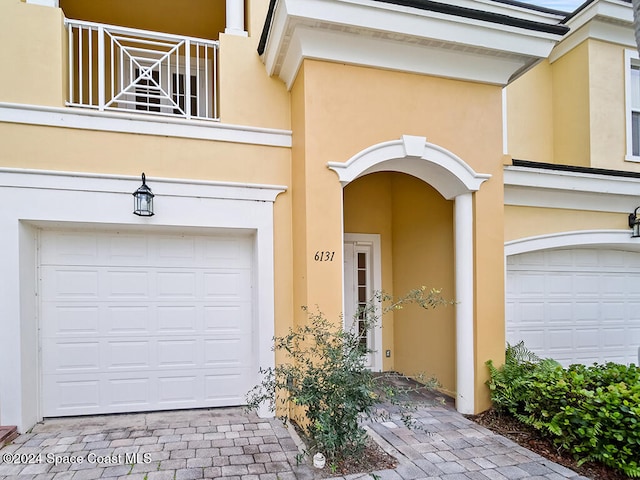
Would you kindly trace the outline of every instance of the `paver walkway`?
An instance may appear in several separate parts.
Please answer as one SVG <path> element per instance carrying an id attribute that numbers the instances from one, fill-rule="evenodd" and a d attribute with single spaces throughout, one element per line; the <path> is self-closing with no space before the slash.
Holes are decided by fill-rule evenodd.
<path id="1" fill-rule="evenodd" d="M 114 478 L 125 480 L 180 480 L 225 478 L 231 480 L 312 480 L 317 473 L 306 464 L 298 465 L 298 446 L 291 434 L 278 420 L 261 419 L 238 408 L 231 408 L 47 420 L 0 451 L 0 479 L 43 480 Z M 415 412 L 414 417 L 423 428 L 419 430 L 408 430 L 401 421 L 392 419 L 383 423 L 370 423 L 368 427 L 376 440 L 400 461 L 396 469 L 348 476 L 346 480 L 373 478 L 381 480 L 515 480 L 519 479 L 540 480 L 585 479 L 574 472 L 551 462 L 468 420 L 447 406 L 422 406 Z"/>
<path id="2" fill-rule="evenodd" d="M 451 406 L 441 405 L 419 407 L 413 416 L 420 428 L 408 430 L 400 419 L 379 423 L 370 423 L 368 426 L 379 444 L 400 461 L 397 469 L 373 472 L 378 480 L 488 480 L 562 480 L 566 479 L 589 480 L 572 471 L 520 446 L 511 440 L 496 434 L 459 414 Z"/>

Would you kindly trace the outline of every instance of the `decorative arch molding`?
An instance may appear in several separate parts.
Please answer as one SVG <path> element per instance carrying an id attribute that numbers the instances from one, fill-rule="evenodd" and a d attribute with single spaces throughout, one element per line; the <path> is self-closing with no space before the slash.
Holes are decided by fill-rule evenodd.
<path id="1" fill-rule="evenodd" d="M 624 249 L 640 252 L 640 240 L 631 237 L 629 230 L 585 230 L 583 231 L 571 231 L 530 237 L 507 242 L 505 244 L 505 257 L 518 254 L 541 250 L 574 247 L 603 246 L 617 248 L 624 247 Z"/>
<path id="2" fill-rule="evenodd" d="M 341 184 L 344 186 L 359 177 L 372 173 L 386 171 L 402 172 L 418 178 L 435 188 L 445 199 L 450 200 L 461 194 L 478 191 L 482 183 L 489 179 L 492 175 L 477 173 L 463 160 L 451 152 L 434 144 L 428 143 L 425 137 L 403 135 L 400 139 L 377 144 L 363 150 L 352 157 L 346 163 L 336 162 L 329 162 L 327 166 L 338 174 Z"/>

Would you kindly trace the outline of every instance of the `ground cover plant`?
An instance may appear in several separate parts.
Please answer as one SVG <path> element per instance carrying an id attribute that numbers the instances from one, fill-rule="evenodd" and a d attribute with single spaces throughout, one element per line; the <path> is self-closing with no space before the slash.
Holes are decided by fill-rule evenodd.
<path id="1" fill-rule="evenodd" d="M 306 323 L 290 330 L 288 334 L 274 339 L 274 350 L 286 353 L 287 361 L 272 368 L 261 370 L 263 380 L 247 394 L 248 408 L 256 408 L 265 403 L 284 421 L 293 420 L 312 441 L 311 450 L 324 454 L 333 468 L 343 459 L 360 455 L 367 444 L 367 434 L 361 422 L 364 417 L 374 418 L 380 412 L 375 406 L 381 401 L 399 404 L 402 418 L 407 426 L 412 427 L 412 420 L 409 406 L 402 404 L 405 392 L 384 380 L 384 375 L 375 375 L 366 366 L 367 355 L 372 353 L 363 340 L 385 312 L 402 308 L 408 304 L 416 304 L 427 310 L 450 303 L 443 298 L 439 290 L 428 290 L 423 287 L 411 291 L 402 298 L 396 299 L 383 293 L 377 293 L 372 301 L 357 314 L 359 319 L 356 330 L 345 330 L 341 321 L 330 321 L 320 311 L 304 308 L 308 318 Z"/>
<path id="2" fill-rule="evenodd" d="M 497 369 L 491 361 L 487 362 L 491 377 L 488 383 L 496 410 L 509 413 L 523 423 L 532 427 L 551 439 L 557 448 L 568 451 L 581 463 L 592 461 L 597 461 L 619 470 L 629 477 L 640 478 L 640 369 L 634 365 L 629 366 L 611 363 L 588 366 L 574 365 L 564 368 L 551 359 L 540 359 L 529 351 L 521 343 L 507 348 L 505 365 Z"/>

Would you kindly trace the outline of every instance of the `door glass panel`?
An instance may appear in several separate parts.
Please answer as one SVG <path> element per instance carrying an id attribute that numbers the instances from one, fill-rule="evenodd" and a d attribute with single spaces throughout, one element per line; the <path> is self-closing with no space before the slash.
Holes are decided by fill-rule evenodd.
<path id="1" fill-rule="evenodd" d="M 368 348 L 369 344 L 367 336 L 366 320 L 365 316 L 366 312 L 368 295 L 368 270 L 367 253 L 363 252 L 357 252 L 357 287 L 358 297 L 357 301 L 358 317 L 358 332 L 360 336 L 360 345 L 363 350 Z"/>

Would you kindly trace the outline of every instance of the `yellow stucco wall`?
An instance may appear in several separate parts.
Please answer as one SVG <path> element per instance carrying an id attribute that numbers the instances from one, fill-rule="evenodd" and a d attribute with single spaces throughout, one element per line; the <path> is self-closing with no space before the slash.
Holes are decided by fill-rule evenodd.
<path id="1" fill-rule="evenodd" d="M 442 293 L 446 299 L 455 299 L 453 236 L 453 202 L 445 200 L 438 192 L 420 180 L 406 175 L 396 174 L 393 178 L 393 218 L 393 258 L 394 264 L 393 293 L 400 296 L 412 289 L 422 287 L 442 289 Z M 414 304 L 394 313 L 394 348 L 396 369 L 410 375 L 422 374 L 436 377 L 445 391 L 455 392 L 455 371 L 456 359 L 455 336 L 455 308 L 450 306 L 427 311 Z"/>
<path id="2" fill-rule="evenodd" d="M 581 230 L 608 229 L 615 229 L 628 230 L 627 215 L 623 213 L 588 211 L 562 209 L 535 207 L 505 206 L 505 242 L 541 235 Z"/>
<path id="3" fill-rule="evenodd" d="M 584 42 L 553 63 L 554 147 L 554 162 L 560 164 L 589 166 L 590 158 L 590 139 L 589 70 L 588 60 L 589 52 L 589 42 Z"/>
<path id="4" fill-rule="evenodd" d="M 265 68 L 256 51 L 258 38 L 254 37 L 248 38 L 238 36 L 221 34 L 220 39 L 220 118 L 223 123 L 242 125 L 249 125 L 268 128 L 291 129 L 291 116 L 290 95 L 285 86 L 280 80 L 274 77 L 268 77 L 265 72 Z"/>
<path id="5" fill-rule="evenodd" d="M 476 224 L 483 226 L 476 236 L 475 245 L 477 255 L 476 276 L 483 281 L 477 288 L 476 315 L 484 321 L 483 345 L 476 346 L 477 390 L 487 389 L 483 384 L 486 377 L 484 361 L 503 355 L 504 343 L 502 185 L 501 91 L 499 87 L 311 60 L 304 60 L 303 74 L 296 79 L 292 94 L 294 118 L 293 181 L 292 185 L 294 217 L 300 200 L 306 202 L 306 227 L 295 226 L 293 237 L 295 258 L 300 257 L 296 245 L 302 243 L 308 256 L 324 242 L 337 250 L 343 248 L 339 245 L 341 217 L 339 183 L 336 174 L 326 177 L 328 161 L 345 161 L 360 151 L 381 142 L 398 139 L 403 134 L 425 136 L 428 141 L 450 150 L 479 172 L 494 175 L 476 195 Z M 393 264 L 394 292 L 429 282 L 417 282 L 424 274 L 411 259 L 412 251 L 401 252 L 395 240 L 398 234 L 410 245 L 423 235 L 423 244 L 437 246 L 442 239 L 430 239 L 427 230 L 413 230 L 426 213 L 409 200 L 411 189 L 398 194 L 403 200 L 395 211 L 393 250 L 399 253 Z M 296 282 L 302 282 L 305 286 L 297 287 L 329 300 L 333 294 L 319 294 L 317 289 L 334 291 L 342 274 L 326 265 L 307 263 L 306 272 L 298 271 L 294 276 Z M 402 361 L 396 354 L 394 364 L 412 372 L 425 371 L 425 366 L 419 352 L 409 353 L 417 344 L 404 345 L 398 336 L 396 313 L 394 336 L 394 351 L 405 349 Z M 451 386 L 454 364 L 444 356 L 438 368 L 445 382 Z M 443 201 L 443 208 L 428 215 L 451 215 L 451 204 Z M 333 297 L 336 304 L 320 308 L 331 311 L 341 308 L 341 295 Z M 488 395 L 478 397 L 476 410 L 488 407 Z M 398 276 L 398 262 L 407 268 L 401 281 Z M 304 133 L 299 133 L 297 117 L 304 120 Z M 299 150 L 297 142 L 305 142 Z"/>
<path id="6" fill-rule="evenodd" d="M 590 96 L 591 130 L 592 134 L 590 139 L 591 149 L 591 167 L 618 169 L 637 169 L 638 166 L 624 161 L 626 147 L 625 118 L 624 50 L 621 46 L 596 40 L 589 40 L 590 80 Z"/>
<path id="7" fill-rule="evenodd" d="M 507 112 L 508 124 L 507 128 L 509 153 L 513 158 L 523 160 L 532 160 L 550 163 L 554 161 L 553 143 L 554 141 L 552 68 L 548 61 L 545 60 L 511 84 L 506 87 L 507 93 Z"/>
<path id="8" fill-rule="evenodd" d="M 373 233 L 380 234 L 382 290 L 388 293 L 393 293 L 393 271 L 394 264 L 392 252 L 393 239 L 392 216 L 393 197 L 392 186 L 393 173 L 376 173 L 362 177 L 347 185 L 344 189 L 344 233 Z M 383 370 L 387 371 L 395 369 L 394 328 L 394 312 L 387 312 L 382 319 L 382 350 L 392 349 L 392 354 L 390 358 L 383 357 Z"/>
<path id="9" fill-rule="evenodd" d="M 5 102 L 52 106 L 63 106 L 66 96 L 66 59 L 65 41 L 62 12 L 58 9 L 36 5 L 23 3 L 18 0 L 0 0 L 0 40 L 5 47 L 0 50 L 0 64 L 11 68 L 3 68 L 3 72 L 0 76 L 0 102 Z"/>

